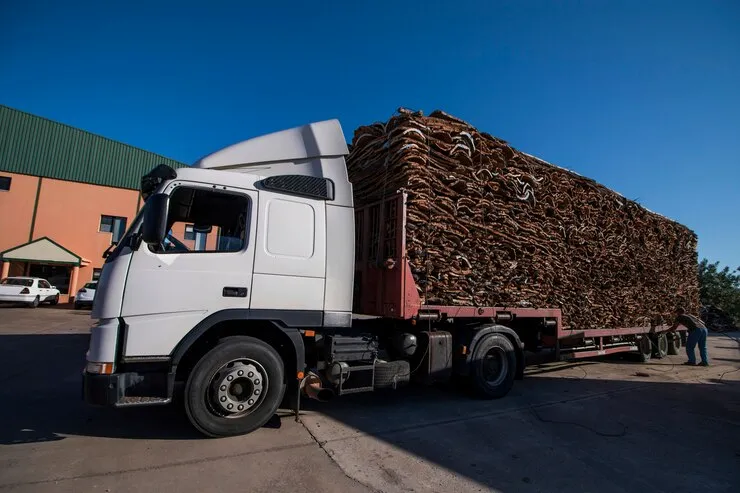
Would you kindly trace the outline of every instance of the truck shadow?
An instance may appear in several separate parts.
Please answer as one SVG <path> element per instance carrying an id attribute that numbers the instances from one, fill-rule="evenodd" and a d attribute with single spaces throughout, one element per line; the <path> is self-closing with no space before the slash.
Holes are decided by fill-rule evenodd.
<path id="1" fill-rule="evenodd" d="M 412 386 L 401 390 L 344 396 L 326 404 L 304 399 L 302 421 L 320 445 L 342 465 L 343 457 L 360 456 L 371 472 L 378 465 L 377 473 L 396 486 L 404 484 L 395 461 L 399 452 L 478 484 L 504 491 L 549 491 L 547 477 L 561 477 L 560 485 L 581 486 L 590 491 L 644 491 L 647 484 L 660 484 L 665 491 L 690 490 L 732 491 L 724 486 L 735 475 L 738 454 L 737 437 L 740 430 L 740 382 L 728 375 L 720 382 L 720 374 L 732 367 L 683 369 L 697 374 L 693 382 L 634 380 L 631 372 L 617 365 L 608 378 L 589 371 L 592 361 L 559 366 L 570 376 L 556 375 L 557 368 L 533 367 L 506 398 L 492 401 L 471 399 L 466 391 L 448 386 Z M 0 435 L 0 444 L 9 445 L 60 441 L 71 435 L 132 439 L 182 440 L 202 438 L 189 425 L 180 404 L 160 408 L 98 409 L 87 406 L 81 397 L 81 371 L 89 336 L 82 334 L 0 335 Z M 701 457 L 704 468 L 690 479 L 681 479 L 696 457 Z M 268 426 L 280 427 L 280 418 L 276 416 Z M 572 471 L 582 471 L 573 479 Z"/>
<path id="2" fill-rule="evenodd" d="M 82 399 L 82 372 L 89 339 L 87 334 L 33 334 L 29 335 L 0 335 L 0 402 L 4 403 L 0 408 L 0 444 L 5 445 L 59 441 L 70 435 L 136 439 L 164 439 L 177 440 L 203 438 L 192 427 L 185 416 L 180 398 L 170 406 L 113 410 L 88 406 Z M 277 414 L 267 423 L 266 428 L 281 428 L 281 418 Z"/>
<path id="3" fill-rule="evenodd" d="M 89 407 L 82 400 L 82 373 L 89 337 L 85 334 L 0 335 L 0 401 L 5 403 L 0 409 L 0 444 L 36 443 L 63 440 L 66 435 L 101 436 L 101 437 L 178 439 L 197 438 L 185 417 L 170 406 L 159 408 L 141 408 L 123 409 L 114 411 Z"/>
<path id="4" fill-rule="evenodd" d="M 342 464 L 344 457 L 365 454 L 374 458 L 363 473 L 380 479 L 381 489 L 418 484 L 417 478 L 403 477 L 405 456 L 411 456 L 416 463 L 435 465 L 425 472 L 436 479 L 438 468 L 497 491 L 678 491 L 732 491 L 740 449 L 737 442 L 740 430 L 740 381 L 720 381 L 717 375 L 729 370 L 727 366 L 710 372 L 697 368 L 695 382 L 629 380 L 631 373 L 624 372 L 623 379 L 553 377 L 548 374 L 533 375 L 518 383 L 505 399 L 478 402 L 462 391 L 443 386 L 343 397 L 331 403 L 309 402 L 303 420 L 322 446 Z M 707 468 L 687 478 L 693 458 L 701 456 Z M 400 474 L 401 478 L 385 474 L 386 469 Z M 436 482 L 442 492 L 448 487 Z"/>

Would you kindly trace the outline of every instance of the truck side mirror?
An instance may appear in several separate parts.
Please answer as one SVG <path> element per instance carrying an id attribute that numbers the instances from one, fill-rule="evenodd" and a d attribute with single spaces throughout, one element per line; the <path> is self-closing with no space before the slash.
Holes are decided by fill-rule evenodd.
<path id="1" fill-rule="evenodd" d="M 167 232 L 167 215 L 169 207 L 169 196 L 165 194 L 154 194 L 147 199 L 146 203 L 141 232 L 141 237 L 143 241 L 149 245 L 160 245 L 165 239 Z"/>

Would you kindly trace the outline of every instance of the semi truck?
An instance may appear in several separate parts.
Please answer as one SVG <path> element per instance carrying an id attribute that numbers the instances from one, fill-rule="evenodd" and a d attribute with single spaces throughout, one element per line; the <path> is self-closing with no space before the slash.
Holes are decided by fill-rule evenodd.
<path id="1" fill-rule="evenodd" d="M 167 405 L 181 392 L 186 414 L 194 427 L 208 437 L 243 435 L 263 426 L 282 405 L 294 411 L 297 420 L 302 396 L 322 401 L 347 394 L 399 388 L 413 381 L 426 384 L 454 379 L 480 398 L 501 398 L 508 393 L 533 355 L 545 359 L 575 359 L 632 351 L 643 360 L 676 352 L 682 340 L 662 324 L 577 330 L 564 326 L 561 309 L 508 306 L 440 306 L 423 303 L 406 256 L 406 192 L 391 191 L 379 202 L 355 208 L 345 160 L 349 150 L 339 121 L 328 120 L 260 136 L 223 148 L 184 168 L 156 167 L 140 180 L 144 205 L 121 240 L 107 253 L 92 311 L 93 322 L 83 375 L 83 398 L 91 405 L 117 407 Z"/>

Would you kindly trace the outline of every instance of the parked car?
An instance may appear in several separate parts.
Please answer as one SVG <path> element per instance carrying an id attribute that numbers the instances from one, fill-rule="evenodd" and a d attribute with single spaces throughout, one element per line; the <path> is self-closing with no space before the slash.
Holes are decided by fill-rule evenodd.
<path id="1" fill-rule="evenodd" d="M 9 277 L 0 281 L 0 302 L 7 303 L 22 303 L 34 308 L 43 303 L 57 304 L 59 300 L 60 292 L 57 288 L 44 279 L 31 277 Z"/>
<path id="2" fill-rule="evenodd" d="M 96 291 L 97 285 L 97 281 L 93 281 L 86 284 L 78 291 L 76 296 L 74 305 L 76 309 L 80 309 L 84 307 L 91 307 L 93 303 Z"/>

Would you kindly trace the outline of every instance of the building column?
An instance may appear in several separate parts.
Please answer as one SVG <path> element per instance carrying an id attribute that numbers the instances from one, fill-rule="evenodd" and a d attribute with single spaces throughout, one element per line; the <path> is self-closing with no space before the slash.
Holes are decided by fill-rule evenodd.
<path id="1" fill-rule="evenodd" d="M 10 266 L 10 262 L 6 261 L 2 261 L 2 269 L 0 275 L 0 279 L 4 279 L 8 277 L 9 275 Z"/>
<path id="2" fill-rule="evenodd" d="M 72 302 L 77 292 L 77 286 L 79 271 L 79 266 L 74 266 L 71 273 L 68 291 L 69 301 Z"/>

